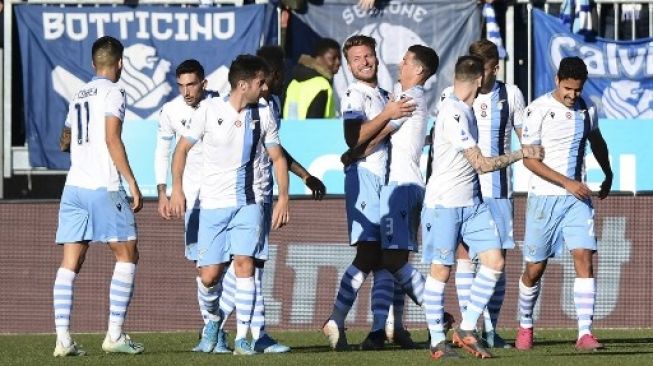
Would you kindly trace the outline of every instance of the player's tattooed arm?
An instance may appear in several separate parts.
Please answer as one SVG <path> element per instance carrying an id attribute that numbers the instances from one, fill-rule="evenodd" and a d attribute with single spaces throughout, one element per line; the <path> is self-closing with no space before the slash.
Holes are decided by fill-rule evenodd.
<path id="1" fill-rule="evenodd" d="M 504 168 L 515 162 L 525 158 L 532 158 L 542 160 L 544 156 L 544 151 L 542 147 L 537 145 L 525 145 L 522 149 L 511 152 L 507 154 L 494 157 L 487 157 L 483 156 L 478 146 L 471 147 L 463 151 L 463 154 L 478 174 L 482 174 Z"/>
<path id="2" fill-rule="evenodd" d="M 70 150 L 71 138 L 71 128 L 67 127 L 64 127 L 61 134 L 59 142 L 60 150 L 63 152 L 69 152 Z"/>

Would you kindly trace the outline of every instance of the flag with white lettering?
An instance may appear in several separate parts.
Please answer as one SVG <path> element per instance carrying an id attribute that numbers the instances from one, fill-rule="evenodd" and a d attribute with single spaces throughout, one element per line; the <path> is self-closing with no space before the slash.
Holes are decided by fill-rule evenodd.
<path id="1" fill-rule="evenodd" d="M 419 44 L 431 47 L 437 52 L 440 58 L 440 65 L 436 76 L 429 79 L 425 86 L 425 95 L 431 111 L 441 91 L 452 84 L 455 64 L 458 57 L 467 54 L 469 45 L 481 37 L 480 9 L 476 0 L 451 0 L 376 1 L 376 7 L 370 10 L 363 10 L 356 5 L 357 1 L 345 0 L 329 0 L 319 4 L 307 2 L 308 10 L 295 16 L 290 23 L 289 38 L 289 56 L 297 59 L 301 53 L 311 54 L 315 39 L 319 37 L 333 38 L 342 45 L 346 39 L 355 34 L 362 34 L 374 37 L 377 43 L 378 71 L 379 86 L 391 92 L 398 76 L 398 67 L 407 49 L 412 45 Z M 343 56 L 343 66 L 333 80 L 336 93 L 344 93 L 353 79 Z"/>
<path id="2" fill-rule="evenodd" d="M 580 56 L 588 67 L 589 78 L 583 88 L 583 96 L 591 100 L 598 106 L 599 116 L 603 118 L 620 119 L 653 119 L 653 38 L 649 38 L 632 41 L 617 41 L 599 38 L 590 41 L 581 35 L 574 34 L 556 18 L 540 10 L 533 9 L 534 32 L 534 92 L 537 97 L 555 88 L 555 78 L 561 58 L 572 56 Z"/>
<path id="3" fill-rule="evenodd" d="M 112 35 L 124 44 L 123 69 L 120 84 L 125 89 L 127 101 L 126 121 L 155 119 L 162 104 L 178 95 L 175 78 L 175 67 L 186 59 L 195 58 L 204 66 L 210 89 L 226 92 L 228 88 L 227 75 L 229 65 L 238 54 L 255 53 L 263 39 L 270 40 L 269 34 L 277 29 L 273 27 L 274 9 L 271 5 L 252 5 L 240 7 L 216 8 L 145 6 L 129 7 L 125 6 L 71 7 L 32 5 L 15 5 L 15 9 L 21 56 L 23 94 L 27 141 L 31 166 L 66 170 L 69 166 L 69 155 L 59 152 L 58 141 L 71 95 L 93 76 L 91 49 L 94 41 L 104 35 Z"/>

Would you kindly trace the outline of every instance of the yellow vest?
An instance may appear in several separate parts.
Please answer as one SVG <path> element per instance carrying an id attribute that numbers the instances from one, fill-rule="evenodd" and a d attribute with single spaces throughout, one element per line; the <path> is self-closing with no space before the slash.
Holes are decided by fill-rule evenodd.
<path id="1" fill-rule="evenodd" d="M 327 90 L 327 101 L 324 113 L 323 118 L 333 118 L 336 116 L 335 111 L 335 106 L 333 96 L 333 90 L 329 81 L 325 78 L 321 76 L 316 76 L 312 78 L 304 81 L 292 80 L 288 86 L 286 93 L 283 114 L 284 119 L 305 119 L 310 105 L 319 92 L 323 90 Z"/>

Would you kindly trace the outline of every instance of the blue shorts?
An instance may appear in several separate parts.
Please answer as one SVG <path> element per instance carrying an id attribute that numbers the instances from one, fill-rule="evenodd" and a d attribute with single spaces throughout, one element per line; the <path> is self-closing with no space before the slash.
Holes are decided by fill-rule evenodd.
<path id="1" fill-rule="evenodd" d="M 528 262 L 539 262 L 555 256 L 561 254 L 564 241 L 568 250 L 585 249 L 596 251 L 597 243 L 594 231 L 594 212 L 591 200 L 581 201 L 572 195 L 550 196 L 538 196 L 532 195 L 528 197 L 527 206 L 526 223 L 523 252 L 524 260 Z"/>
<path id="2" fill-rule="evenodd" d="M 422 263 L 431 264 L 453 265 L 455 260 L 455 251 L 459 242 L 464 241 L 474 253 L 482 253 L 489 250 L 502 248 L 500 242 L 495 223 L 486 204 L 482 203 L 477 205 L 455 208 L 445 208 L 441 207 L 429 208 L 425 207 L 422 211 L 421 221 L 423 250 Z"/>
<path id="3" fill-rule="evenodd" d="M 199 267 L 230 262 L 231 255 L 242 255 L 251 256 L 255 254 L 260 235 L 262 219 L 262 206 L 258 204 L 250 204 L 238 207 L 210 209 L 200 209 L 200 217 L 198 239 L 198 255 L 197 266 Z"/>
<path id="4" fill-rule="evenodd" d="M 108 191 L 104 188 L 92 190 L 73 186 L 65 186 L 62 194 L 58 219 L 58 225 L 55 242 L 58 244 L 84 242 L 90 241 L 97 242 L 122 242 L 137 239 L 137 230 L 134 215 L 131 209 L 131 205 L 124 190 L 114 191 Z"/>
<path id="5" fill-rule="evenodd" d="M 197 248 L 198 238 L 199 222 L 200 212 L 199 208 L 192 208 L 194 209 L 187 210 L 185 214 L 185 220 L 184 224 L 185 232 L 185 255 L 187 259 L 193 261 L 197 261 Z"/>
<path id="6" fill-rule="evenodd" d="M 419 221 L 425 190 L 422 186 L 412 184 L 408 185 L 402 185 L 390 184 L 382 187 L 380 197 L 381 233 L 381 243 L 382 249 L 391 249 L 417 251 L 417 233 L 419 225 Z"/>
<path id="7" fill-rule="evenodd" d="M 254 258 L 258 260 L 267 260 L 269 256 L 269 236 L 271 228 L 272 212 L 272 203 L 265 202 L 261 204 L 263 208 L 263 217 L 262 228 L 259 240 Z"/>
<path id="8" fill-rule="evenodd" d="M 382 178 L 364 169 L 354 165 L 345 170 L 345 190 L 346 206 L 350 244 L 354 245 L 362 241 L 380 241 L 380 230 L 379 226 L 380 214 L 380 196 L 381 188 L 384 183 Z"/>
<path id="9" fill-rule="evenodd" d="M 515 245 L 513 234 L 513 218 L 514 214 L 513 207 L 513 202 L 511 198 L 494 198 L 484 197 L 483 201 L 487 204 L 495 223 L 497 227 L 502 249 L 514 249 Z"/>

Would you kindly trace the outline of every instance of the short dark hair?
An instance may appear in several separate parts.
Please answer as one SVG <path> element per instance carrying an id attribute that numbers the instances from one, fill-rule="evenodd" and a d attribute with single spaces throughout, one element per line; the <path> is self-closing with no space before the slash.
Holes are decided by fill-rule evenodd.
<path id="1" fill-rule="evenodd" d="M 427 71 L 428 76 L 425 78 L 427 79 L 437 72 L 439 65 L 439 57 L 436 52 L 432 48 L 422 45 L 413 45 L 408 48 L 408 51 L 413 53 L 415 56 L 415 58 Z"/>
<path id="2" fill-rule="evenodd" d="M 573 57 L 566 57 L 561 60 L 557 74 L 558 80 L 572 79 L 577 80 L 586 81 L 588 77 L 588 72 L 587 67 L 583 60 L 579 57 L 575 56 Z"/>
<path id="3" fill-rule="evenodd" d="M 354 35 L 347 39 L 344 44 L 343 49 L 343 53 L 348 60 L 348 55 L 347 53 L 350 48 L 357 46 L 368 46 L 376 56 L 376 40 L 371 37 L 363 35 Z"/>
<path id="4" fill-rule="evenodd" d="M 339 43 L 335 40 L 330 38 L 321 38 L 315 45 L 314 51 L 312 56 L 315 57 L 322 56 L 331 50 L 336 50 L 340 54 L 340 47 Z"/>
<path id="5" fill-rule="evenodd" d="M 120 41 L 113 37 L 109 36 L 104 36 L 97 39 L 92 46 L 92 58 L 93 64 L 97 67 L 102 67 L 114 65 L 122 58 L 124 48 Z"/>
<path id="6" fill-rule="evenodd" d="M 256 77 L 257 73 L 262 71 L 266 76 L 269 72 L 269 67 L 265 61 L 261 57 L 248 54 L 239 55 L 231 64 L 228 75 L 228 80 L 232 89 L 236 87 L 238 82 L 242 80 L 249 81 Z"/>
<path id="7" fill-rule="evenodd" d="M 469 54 L 478 57 L 482 59 L 485 64 L 492 61 L 498 63 L 499 59 L 499 52 L 497 46 L 492 42 L 486 39 L 482 39 L 471 44 L 469 48 Z"/>
<path id="8" fill-rule="evenodd" d="M 194 59 L 188 59 L 179 64 L 176 70 L 176 77 L 179 78 L 183 74 L 188 74 L 192 73 L 198 76 L 199 80 L 204 80 L 205 76 L 205 72 L 203 67 L 200 62 Z"/>
<path id="9" fill-rule="evenodd" d="M 455 80 L 462 81 L 469 81 L 474 79 L 480 76 L 484 75 L 484 64 L 482 59 L 478 57 L 468 55 L 459 57 L 456 63 L 455 68 Z"/>
<path id="10" fill-rule="evenodd" d="M 283 72 L 285 64 L 284 61 L 285 57 L 283 49 L 279 46 L 274 45 L 262 46 L 257 52 L 256 55 L 262 58 L 267 63 L 269 67 L 271 72 Z"/>

